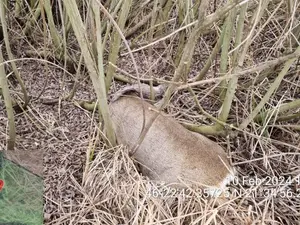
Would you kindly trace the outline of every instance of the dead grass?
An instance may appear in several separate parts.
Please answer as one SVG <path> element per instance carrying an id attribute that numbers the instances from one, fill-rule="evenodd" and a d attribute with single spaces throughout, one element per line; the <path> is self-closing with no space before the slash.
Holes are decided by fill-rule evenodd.
<path id="1" fill-rule="evenodd" d="M 55 224 L 62 224 L 70 222 L 71 217 L 74 224 L 83 224 L 87 221 L 92 224 L 198 224 L 199 222 L 220 221 L 225 221 L 237 222 L 232 224 L 240 224 L 235 216 L 237 213 L 230 202 L 218 207 L 213 208 L 214 202 L 201 197 L 196 197 L 198 193 L 187 195 L 175 195 L 156 192 L 155 188 L 152 184 L 139 174 L 133 162 L 128 156 L 128 152 L 126 148 L 120 146 L 113 149 L 106 149 L 105 147 L 99 151 L 97 156 L 91 164 L 90 169 L 82 186 L 78 184 L 76 189 L 82 194 L 81 198 L 76 199 L 81 203 L 73 206 L 71 212 L 66 213 L 52 223 Z M 232 215 L 225 218 L 225 214 Z"/>
<path id="2" fill-rule="evenodd" d="M 62 72 L 58 65 L 46 68 L 39 60 L 22 60 L 17 63 L 30 95 L 36 97 L 44 87 L 45 75 L 49 78 L 45 91 L 40 99 L 32 103 L 27 113 L 16 115 L 16 123 L 18 132 L 17 151 L 30 152 L 37 165 L 43 163 L 38 159 L 43 156 L 45 195 L 45 204 L 44 208 L 45 224 L 204 224 L 300 224 L 300 218 L 300 128 L 299 117 L 293 120 L 280 122 L 267 118 L 260 123 L 252 123 L 243 131 L 232 131 L 229 137 L 212 137 L 225 148 L 238 172 L 237 179 L 230 188 L 229 200 L 219 206 L 213 199 L 208 199 L 198 190 L 190 190 L 184 194 L 166 194 L 166 190 L 160 192 L 146 178 L 142 177 L 125 147 L 121 146 L 111 149 L 102 142 L 95 142 L 93 134 L 98 132 L 98 122 L 93 114 L 76 106 L 72 102 L 62 101 L 61 104 L 45 105 L 43 99 L 59 99 L 71 90 L 74 78 Z M 283 16 L 283 9 L 279 9 L 252 44 L 246 62 L 246 66 L 252 66 L 279 56 L 290 46 L 283 46 L 283 41 L 290 33 Z M 265 93 L 271 82 L 280 68 L 274 68 L 275 73 L 252 86 L 258 74 L 254 73 L 241 77 L 227 124 L 239 124 L 253 109 Z M 134 53 L 142 77 L 156 77 L 170 80 L 175 68 L 172 58 L 176 53 L 177 36 L 170 39 L 151 46 L 154 50 L 150 58 L 146 50 Z M 196 124 L 213 124 L 210 120 L 201 115 L 190 94 L 186 90 L 175 93 L 167 109 L 168 113 L 180 120 Z M 282 104 L 300 98 L 300 80 L 298 65 L 293 66 L 264 110 L 276 108 Z M 210 54 L 215 37 L 215 26 L 212 32 L 202 37 L 196 49 L 190 77 L 197 74 Z M 221 103 L 212 90 L 214 85 L 197 86 L 194 90 L 203 108 L 213 116 L 217 116 Z M 20 59 L 25 57 L 28 50 L 35 51 L 46 46 L 40 46 L 43 42 L 40 36 L 35 36 L 40 40 L 32 44 L 21 37 L 15 30 L 11 30 L 14 55 Z M 82 75 L 75 98 L 90 100 L 95 98 L 91 83 Z M 0 101 L 0 148 L 4 150 L 7 131 L 7 121 L 4 108 Z M 118 62 L 118 67 L 134 76 L 134 67 L 128 56 L 122 56 Z M 95 156 L 83 178 L 87 150 L 90 145 L 95 152 Z M 219 56 L 209 71 L 207 78 L 218 77 Z M 112 92 L 125 84 L 114 82 Z M 147 41 L 139 38 L 135 44 L 143 46 Z M 20 91 L 10 78 L 12 89 L 16 92 Z M 167 29 L 175 29 L 175 25 L 171 24 Z M 74 46 L 73 52 L 77 52 L 77 46 Z M 264 180 L 256 184 L 250 182 Z M 297 108 L 293 113 L 300 113 Z M 51 50 L 51 44 L 47 47 Z M 248 86 L 243 85 L 250 82 Z"/>

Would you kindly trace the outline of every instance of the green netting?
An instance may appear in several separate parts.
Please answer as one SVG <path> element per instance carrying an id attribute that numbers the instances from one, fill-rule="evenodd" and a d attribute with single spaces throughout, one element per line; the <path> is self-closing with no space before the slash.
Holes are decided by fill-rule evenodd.
<path id="1" fill-rule="evenodd" d="M 38 225 L 43 224 L 43 181 L 41 177 L 39 177 L 16 164 L 4 158 L 2 152 L 0 152 L 0 180 L 4 181 L 4 185 L 0 193 L 0 225 L 8 224 L 13 225 Z"/>

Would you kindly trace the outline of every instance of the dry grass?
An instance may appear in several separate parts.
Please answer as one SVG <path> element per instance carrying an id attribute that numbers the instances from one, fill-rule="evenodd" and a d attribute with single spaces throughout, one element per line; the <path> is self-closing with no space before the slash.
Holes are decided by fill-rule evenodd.
<path id="1" fill-rule="evenodd" d="M 294 224 L 298 219 L 299 203 L 299 196 L 282 196 L 289 193 L 289 187 L 275 185 L 275 181 L 271 181 L 262 185 L 247 184 L 248 180 L 242 182 L 243 177 L 269 177 L 283 176 L 284 171 L 275 171 L 275 167 L 269 167 L 270 172 L 280 172 L 273 175 L 260 171 L 262 167 L 260 162 L 242 160 L 248 166 L 238 165 L 240 182 L 231 189 L 230 200 L 218 206 L 213 199 L 205 198 L 205 195 L 198 190 L 193 189 L 189 189 L 185 193 L 179 192 L 175 194 L 171 191 L 164 192 L 163 189 L 153 185 L 144 177 L 139 174 L 132 160 L 128 156 L 127 148 L 119 146 L 114 149 L 108 149 L 104 147 L 98 152 L 97 156 L 91 164 L 90 168 L 83 185 L 78 184 L 75 179 L 71 179 L 76 190 L 81 195 L 76 198 L 76 204 L 69 205 L 66 201 L 61 207 L 68 207 L 69 211 L 64 213 L 48 224 L 154 224 L 281 224 L 285 223 L 290 224 Z M 272 164 L 279 161 L 265 156 L 266 161 Z M 268 192 L 269 190 L 277 191 L 277 196 Z M 287 160 L 292 156 L 282 156 Z M 277 167 L 282 169 L 282 164 Z"/>
<path id="2" fill-rule="evenodd" d="M 72 206 L 72 209 L 53 222 L 55 224 L 60 224 L 72 222 L 72 224 L 83 224 L 86 222 L 93 224 L 197 224 L 201 221 L 204 224 L 213 221 L 223 221 L 232 224 L 241 224 L 240 221 L 243 221 L 247 215 L 242 213 L 239 220 L 236 216 L 239 215 L 232 202 L 228 202 L 218 207 L 215 207 L 214 201 L 203 198 L 200 194 L 190 190 L 189 195 L 168 193 L 163 193 L 160 189 L 156 190 L 152 184 L 139 174 L 132 160 L 128 156 L 128 152 L 126 148 L 119 146 L 114 149 L 101 149 L 95 159 L 92 163 L 83 185 L 77 185 L 77 190 L 83 195 L 77 199 L 79 204 Z"/>
<path id="3" fill-rule="evenodd" d="M 53 53 L 51 42 L 47 38 L 47 47 L 43 45 L 43 37 L 39 28 L 35 26 L 34 33 L 35 41 L 28 41 L 14 29 L 10 30 L 12 45 L 18 66 L 30 95 L 36 98 L 45 85 L 45 74 L 47 78 L 46 88 L 40 99 L 31 103 L 28 112 L 16 115 L 17 135 L 17 151 L 31 151 L 44 156 L 45 208 L 44 206 L 45 224 L 229 224 L 300 224 L 300 124 L 299 117 L 286 121 L 274 120 L 292 113 L 299 113 L 299 108 L 280 114 L 275 112 L 272 118 L 265 118 L 260 122 L 253 122 L 244 130 L 232 129 L 228 137 L 210 137 L 223 146 L 238 171 L 237 179 L 231 186 L 228 201 L 218 205 L 214 199 L 209 199 L 199 190 L 190 189 L 184 194 L 160 192 L 141 174 L 124 146 L 117 146 L 113 150 L 93 136 L 99 133 L 99 125 L 95 115 L 67 101 L 50 105 L 43 104 L 45 99 L 62 99 L 71 89 L 75 78 L 62 70 L 60 64 L 54 61 L 54 66 L 47 66 L 39 60 L 21 60 L 25 57 L 39 57 L 36 52 L 42 49 Z M 268 10 L 260 25 L 255 31 L 255 37 L 246 56 L 245 67 L 250 67 L 281 56 L 290 48 L 286 40 L 291 38 L 291 31 L 285 11 L 286 2 L 275 12 L 277 1 Z M 143 78 L 155 77 L 160 79 L 171 80 L 175 69 L 174 59 L 178 45 L 178 35 L 173 35 L 157 44 L 149 43 L 145 36 L 133 35 L 130 40 L 138 47 L 149 44 L 152 51 L 151 56 L 146 49 L 134 52 L 138 68 Z M 240 77 L 236 93 L 227 123 L 232 124 L 239 124 L 248 116 L 263 97 L 280 70 L 282 66 L 275 66 L 271 75 L 254 84 L 260 73 L 252 73 Z M 212 121 L 201 114 L 189 91 L 182 90 L 175 93 L 166 111 L 182 122 L 212 125 Z M 299 66 L 295 62 L 279 87 L 262 110 L 275 109 L 283 104 L 300 98 L 300 85 Z M 211 52 L 220 28 L 216 23 L 209 32 L 202 36 L 195 49 L 195 53 L 188 78 L 193 78 L 203 67 Z M 212 115 L 217 116 L 222 103 L 214 92 L 216 85 L 212 83 L 193 88 L 204 110 Z M 83 69 L 79 77 L 79 87 L 74 99 L 90 100 L 95 98 L 91 83 L 83 74 Z M 135 68 L 129 56 L 121 54 L 116 66 L 135 77 Z M 5 147 L 7 121 L 3 106 L 0 101 L 0 149 Z M 173 10 L 170 21 L 164 29 L 167 35 L 180 28 L 176 22 L 176 11 Z M 214 78 L 218 76 L 220 55 L 211 66 L 206 78 Z M 78 57 L 78 47 L 73 35 L 68 39 L 70 52 Z M 91 161 L 84 175 L 87 148 L 95 151 L 95 158 Z M 21 90 L 11 77 L 10 84 L 15 94 Z M 111 93 L 125 84 L 114 80 Z M 137 12 L 136 22 L 144 16 L 142 12 Z M 299 17 L 299 6 L 294 13 L 295 18 Z M 256 180 L 265 179 L 262 183 L 249 183 Z M 250 11 L 245 22 L 252 16 Z M 209 9 L 213 11 L 213 3 Z M 105 60 L 108 53 L 104 52 Z"/>

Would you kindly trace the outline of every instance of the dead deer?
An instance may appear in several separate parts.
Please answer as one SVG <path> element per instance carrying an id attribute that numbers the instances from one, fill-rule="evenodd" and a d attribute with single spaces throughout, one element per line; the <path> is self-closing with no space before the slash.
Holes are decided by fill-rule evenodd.
<path id="1" fill-rule="evenodd" d="M 208 187 L 213 193 L 216 189 L 223 190 L 228 183 L 233 179 L 234 169 L 230 164 L 226 154 L 221 146 L 200 134 L 189 131 L 181 125 L 173 118 L 161 112 L 156 108 L 147 102 L 136 97 L 130 96 L 119 97 L 110 104 L 110 113 L 118 143 L 128 146 L 131 149 L 135 149 L 132 156 L 141 164 L 142 174 L 148 176 L 151 180 L 160 181 L 180 187 L 184 187 L 184 184 L 180 182 L 180 178 L 186 184 L 198 184 L 204 187 Z M 143 129 L 143 124 L 146 129 L 149 128 L 144 137 L 141 138 L 141 133 Z"/>

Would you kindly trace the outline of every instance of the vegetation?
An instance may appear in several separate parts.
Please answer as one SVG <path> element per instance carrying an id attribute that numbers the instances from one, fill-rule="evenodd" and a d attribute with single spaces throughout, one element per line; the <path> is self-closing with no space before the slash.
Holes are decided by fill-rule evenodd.
<path id="1" fill-rule="evenodd" d="M 150 85 L 164 84 L 168 87 L 159 103 L 160 109 L 175 115 L 187 129 L 207 135 L 212 135 L 220 141 L 226 139 L 226 148 L 239 172 L 239 177 L 255 175 L 259 177 L 292 177 L 292 183 L 297 186 L 299 159 L 300 78 L 299 74 L 300 38 L 300 0 L 235 0 L 221 1 L 197 0 L 193 1 L 163 0 L 146 1 L 136 0 L 97 0 L 83 1 L 17 0 L 13 2 L 0 1 L 0 15 L 4 41 L 0 50 L 6 60 L 0 59 L 0 91 L 4 99 L 9 131 L 8 149 L 14 149 L 16 138 L 14 114 L 21 112 L 25 114 L 38 107 L 35 103 L 54 105 L 60 113 L 61 102 L 70 102 L 76 106 L 93 112 L 98 109 L 99 115 L 95 129 L 85 131 L 89 137 L 84 174 L 77 179 L 82 201 L 78 200 L 72 209 L 72 218 L 82 222 L 91 217 L 91 223 L 97 222 L 104 224 L 111 220 L 117 223 L 176 223 L 229 224 L 228 219 L 238 224 L 265 223 L 296 223 L 300 188 L 294 188 L 292 197 L 282 197 L 286 206 L 278 204 L 275 196 L 269 196 L 265 201 L 259 196 L 243 195 L 235 196 L 230 203 L 215 208 L 204 199 L 178 199 L 171 202 L 142 199 L 147 195 L 144 184 L 125 153 L 117 145 L 110 119 L 108 106 L 111 95 L 121 84 L 146 83 Z M 25 75 L 20 73 L 19 63 L 25 62 L 41 64 L 47 71 L 42 78 L 44 84 L 36 95 L 26 86 Z M 60 77 L 56 77 L 67 91 L 49 101 L 43 97 L 47 90 L 51 74 L 55 70 L 61 71 Z M 82 87 L 88 88 L 94 98 L 81 98 Z M 68 213 L 55 217 L 60 222 L 66 222 L 70 217 Z M 65 88 L 66 77 L 71 78 L 72 88 Z M 13 46 L 24 44 L 21 55 Z M 120 170 L 125 170 L 127 179 L 120 178 Z M 48 132 L 47 125 L 36 129 Z M 102 155 L 93 161 L 95 151 Z M 100 181 L 94 171 L 102 172 Z M 181 205 L 185 200 L 190 204 L 185 208 Z M 207 205 L 201 209 L 197 206 L 200 202 Z M 93 180 L 98 180 L 97 186 L 93 186 Z M 240 183 L 239 190 L 247 187 Z M 112 175 L 103 176 L 107 171 Z M 67 212 L 60 208 L 59 213 Z M 120 193 L 127 191 L 125 197 Z M 103 193 L 110 197 L 108 201 Z M 83 196 L 91 199 L 86 201 Z M 97 193 L 92 192 L 97 187 Z"/>

